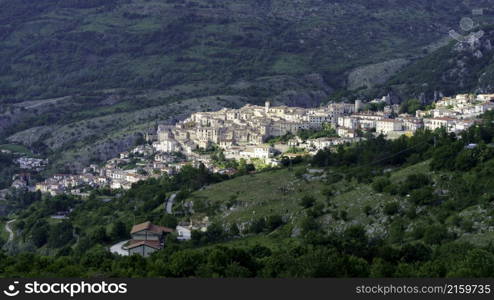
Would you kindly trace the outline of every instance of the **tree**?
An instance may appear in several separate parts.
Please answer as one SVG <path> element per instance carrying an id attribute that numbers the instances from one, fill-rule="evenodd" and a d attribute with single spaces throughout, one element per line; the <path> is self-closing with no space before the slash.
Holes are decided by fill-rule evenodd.
<path id="1" fill-rule="evenodd" d="M 442 225 L 433 225 L 426 228 L 424 234 L 424 241 L 428 244 L 439 244 L 450 237 L 450 236 L 446 227 Z"/>
<path id="2" fill-rule="evenodd" d="M 435 201 L 435 197 L 433 193 L 433 189 L 430 187 L 423 187 L 425 188 L 418 189 L 411 192 L 409 200 L 414 204 L 419 205 L 426 205 L 431 204 Z"/>
<path id="3" fill-rule="evenodd" d="M 33 242 L 34 243 L 36 247 L 40 247 L 44 245 L 48 240 L 49 224 L 44 220 L 40 220 L 33 229 L 31 235 Z"/>
<path id="4" fill-rule="evenodd" d="M 412 114 L 414 115 L 416 111 L 421 109 L 424 107 L 423 106 L 420 101 L 421 100 L 415 99 L 410 99 L 408 100 L 403 102 L 400 107 L 400 113 L 405 113 Z"/>
<path id="5" fill-rule="evenodd" d="M 390 216 L 394 215 L 399 212 L 399 203 L 397 202 L 388 202 L 384 207 L 384 213 L 389 216 Z"/>
<path id="6" fill-rule="evenodd" d="M 389 229 L 389 238 L 392 243 L 400 243 L 403 241 L 405 233 L 405 229 L 406 227 L 404 223 L 403 219 L 399 218 L 397 219 L 396 219 L 390 224 Z"/>
<path id="7" fill-rule="evenodd" d="M 208 226 L 206 234 L 208 242 L 211 243 L 221 241 L 225 237 L 225 233 L 223 228 L 221 224 L 217 223 L 212 223 L 212 224 Z"/>
<path id="8" fill-rule="evenodd" d="M 374 258 L 373 260 L 370 269 L 370 277 L 375 278 L 388 278 L 393 276 L 395 271 L 394 265 L 386 261 L 381 258 Z"/>
<path id="9" fill-rule="evenodd" d="M 120 221 L 120 220 L 113 224 L 110 235 L 113 241 L 114 240 L 115 241 L 127 238 L 128 236 L 128 230 L 126 226 L 124 222 Z"/>
<path id="10" fill-rule="evenodd" d="M 342 242 L 342 247 L 346 253 L 360 257 L 365 257 L 369 249 L 368 244 L 368 240 L 364 226 L 356 225 L 352 225 L 344 231 L 341 236 Z"/>
<path id="11" fill-rule="evenodd" d="M 482 278 L 492 277 L 494 274 L 494 255 L 486 250 L 480 249 L 472 249 L 467 255 L 464 261 L 461 265 L 460 274 L 456 274 L 465 277 L 471 277 Z"/>
<path id="12" fill-rule="evenodd" d="M 195 275 L 195 272 L 198 266 L 201 264 L 203 255 L 194 250 L 187 249 L 185 250 L 173 253 L 170 258 L 169 269 L 171 273 L 171 276 L 176 277 L 189 277 Z"/>
<path id="13" fill-rule="evenodd" d="M 456 158 L 455 165 L 455 169 L 459 171 L 467 171 L 471 169 L 476 166 L 477 162 L 478 162 L 473 150 L 465 150 L 461 152 L 460 152 L 458 156 Z"/>
<path id="14" fill-rule="evenodd" d="M 449 170 L 454 170 L 455 164 L 455 160 L 458 150 L 450 145 L 446 145 L 435 149 L 435 150 L 432 156 L 432 160 L 430 166 L 431 170 L 440 170 L 444 169 Z"/>
<path id="15" fill-rule="evenodd" d="M 253 221 L 252 222 L 249 227 L 250 232 L 255 233 L 259 233 L 263 232 L 266 228 L 266 222 L 265 218 L 260 218 Z"/>
<path id="16" fill-rule="evenodd" d="M 166 227 L 173 228 L 171 229 L 176 228 L 177 224 L 178 226 L 178 221 L 176 217 L 172 215 L 168 214 L 165 214 L 161 219 L 161 224 Z"/>
<path id="17" fill-rule="evenodd" d="M 426 261 L 430 259 L 432 254 L 432 252 L 431 248 L 421 243 L 417 243 L 413 244 L 407 244 L 402 247 L 401 252 L 402 260 L 407 263 L 411 263 L 421 261 Z"/>
<path id="18" fill-rule="evenodd" d="M 234 262 L 230 264 L 224 269 L 224 271 L 225 277 L 230 278 L 247 278 L 252 276 L 251 271 L 247 268 L 243 266 L 241 266 L 238 262 Z"/>
<path id="19" fill-rule="evenodd" d="M 400 187 L 400 194 L 404 196 L 405 195 L 409 193 L 410 191 L 418 189 L 428 185 L 432 183 L 430 177 L 424 174 L 420 173 L 416 174 L 412 174 L 408 176 L 407 177 L 405 181 Z"/>
<path id="20" fill-rule="evenodd" d="M 372 187 L 376 192 L 381 193 L 383 192 L 385 188 L 391 184 L 391 182 L 388 177 L 377 177 L 376 179 L 375 177 L 373 184 L 372 182 Z"/>
<path id="21" fill-rule="evenodd" d="M 312 231 L 317 231 L 315 230 L 319 229 L 319 224 L 313 218 L 309 217 L 305 217 L 302 221 L 301 224 L 301 228 L 302 234 L 306 235 L 308 233 Z"/>
<path id="22" fill-rule="evenodd" d="M 279 215 L 271 215 L 266 218 L 266 225 L 269 231 L 272 231 L 283 225 L 283 221 L 281 216 Z"/>
<path id="23" fill-rule="evenodd" d="M 68 244 L 72 241 L 73 237 L 73 227 L 68 221 L 64 221 L 60 223 L 52 226 L 51 226 L 48 237 L 48 246 L 52 248 L 59 248 Z"/>
<path id="24" fill-rule="evenodd" d="M 307 209 L 308 208 L 313 207 L 316 202 L 316 198 L 311 195 L 304 195 L 301 200 L 300 203 L 301 206 Z"/>
<path id="25" fill-rule="evenodd" d="M 240 233 L 240 231 L 237 224 L 236 223 L 232 223 L 230 226 L 229 230 L 229 234 L 234 237 L 238 236 Z"/>
<path id="26" fill-rule="evenodd" d="M 331 151 L 329 150 L 321 150 L 316 153 L 317 154 L 313 157 L 312 162 L 313 164 L 319 167 L 325 167 L 330 166 L 332 161 L 331 156 Z"/>
<path id="27" fill-rule="evenodd" d="M 93 242 L 98 243 L 104 243 L 108 241 L 108 236 L 105 227 L 101 226 L 98 226 L 95 230 L 91 236 L 93 240 Z"/>

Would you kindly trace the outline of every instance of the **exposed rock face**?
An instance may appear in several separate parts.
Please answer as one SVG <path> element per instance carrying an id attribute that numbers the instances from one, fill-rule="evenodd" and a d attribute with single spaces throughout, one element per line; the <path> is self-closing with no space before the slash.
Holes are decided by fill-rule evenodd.
<path id="1" fill-rule="evenodd" d="M 349 90 L 355 90 L 363 87 L 370 88 L 380 84 L 384 83 L 395 74 L 410 62 L 406 59 L 395 59 L 384 62 L 360 67 L 350 72 L 348 76 L 348 82 L 347 86 Z"/>
<path id="2" fill-rule="evenodd" d="M 296 91 L 290 90 L 292 91 L 286 91 L 282 93 L 274 98 L 274 103 L 278 103 L 283 104 L 290 106 L 295 106 L 307 108 L 312 107 L 316 107 L 326 100 L 327 100 L 329 95 L 325 92 L 321 90 L 311 91 Z"/>
<path id="3" fill-rule="evenodd" d="M 241 81 L 229 86 L 240 93 L 248 89 L 261 90 L 265 92 L 275 105 L 283 105 L 305 107 L 317 107 L 322 103 L 327 102 L 329 96 L 333 93 L 334 89 L 326 83 L 321 74 L 315 73 L 312 73 L 296 77 L 286 75 L 263 77 L 258 78 L 252 81 Z"/>
<path id="4" fill-rule="evenodd" d="M 463 42 L 451 41 L 449 45 L 441 48 L 427 56 L 414 62 L 400 71 L 385 84 L 385 88 L 394 90 L 404 98 L 418 98 L 424 103 L 429 103 L 440 98 L 442 96 L 448 96 L 460 93 L 469 93 L 473 92 L 482 93 L 494 93 L 494 29 L 490 28 L 484 28 L 484 33 L 481 38 L 474 42 Z"/>
<path id="5" fill-rule="evenodd" d="M 71 101 L 72 97 L 62 97 L 60 98 L 48 99 L 37 101 L 28 101 L 15 104 L 1 104 L 5 107 L 0 108 L 0 136 L 4 135 L 11 132 L 23 122 L 29 123 L 32 120 L 43 116 L 51 111 L 56 106 L 58 110 L 62 110 L 69 106 L 74 104 Z"/>
<path id="6" fill-rule="evenodd" d="M 459 88 L 465 88 L 467 89 L 471 87 L 480 91 L 488 92 L 492 91 L 492 81 L 494 73 L 494 51 L 492 47 L 492 42 L 494 39 L 494 31 L 487 32 L 487 33 L 475 43 L 457 43 L 453 49 L 455 55 L 451 62 L 453 66 L 443 74 L 443 80 L 448 81 L 456 82 Z"/>
<path id="7" fill-rule="evenodd" d="M 17 144 L 21 144 L 27 147 L 31 147 L 41 139 L 50 135 L 54 128 L 53 126 L 37 126 L 17 133 L 7 138 L 7 140 L 11 143 Z"/>
<path id="8" fill-rule="evenodd" d="M 77 172 L 88 166 L 92 162 L 100 162 L 108 160 L 117 156 L 118 154 L 127 150 L 134 146 L 137 140 L 141 136 L 137 133 L 130 133 L 124 134 L 115 138 L 103 140 L 97 142 L 80 150 L 86 151 L 83 156 L 75 152 L 74 157 L 76 159 L 68 159 L 69 162 L 54 167 L 57 169 L 67 170 L 71 172 Z"/>
<path id="9" fill-rule="evenodd" d="M 188 99 L 170 104 L 144 109 L 132 112 L 116 114 L 77 122 L 71 124 L 53 127 L 51 136 L 41 141 L 53 151 L 64 150 L 51 167 L 52 171 L 61 170 L 73 172 L 78 171 L 92 162 L 102 162 L 114 157 L 120 153 L 129 150 L 135 143 L 139 137 L 157 122 L 170 124 L 188 117 L 191 113 L 199 111 L 210 111 L 219 110 L 224 107 L 240 107 L 246 103 L 248 99 L 240 97 L 219 95 L 215 96 Z M 28 130 L 10 137 L 10 139 L 22 139 L 33 133 Z"/>

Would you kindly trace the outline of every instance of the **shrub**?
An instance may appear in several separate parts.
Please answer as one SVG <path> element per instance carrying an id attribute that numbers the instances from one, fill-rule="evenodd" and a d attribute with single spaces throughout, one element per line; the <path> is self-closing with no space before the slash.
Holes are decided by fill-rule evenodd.
<path id="1" fill-rule="evenodd" d="M 315 205 L 316 199 L 311 195 L 306 195 L 301 199 L 300 204 L 301 206 L 305 208 L 309 208 Z"/>
<path id="2" fill-rule="evenodd" d="M 425 188 L 418 189 L 411 192 L 410 196 L 410 200 L 413 204 L 420 205 L 428 205 L 433 203 L 435 199 L 432 188 L 428 187 L 423 187 Z"/>
<path id="3" fill-rule="evenodd" d="M 399 203 L 397 202 L 389 202 L 391 203 L 387 203 L 384 207 L 384 213 L 389 216 L 395 215 L 399 210 Z"/>
<path id="4" fill-rule="evenodd" d="M 376 192 L 381 193 L 385 190 L 385 188 L 391 184 L 389 178 L 385 177 L 378 177 L 376 178 L 375 178 L 372 184 L 372 187 Z"/>

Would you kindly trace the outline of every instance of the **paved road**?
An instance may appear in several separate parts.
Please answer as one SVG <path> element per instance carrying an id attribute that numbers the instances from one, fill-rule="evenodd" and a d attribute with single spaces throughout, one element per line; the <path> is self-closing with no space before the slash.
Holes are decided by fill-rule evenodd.
<path id="1" fill-rule="evenodd" d="M 10 226 L 10 224 L 14 222 L 16 220 L 14 219 L 9 221 L 5 224 L 5 229 L 9 234 L 8 242 L 11 242 L 12 241 L 14 237 L 14 233 Z"/>
<path id="2" fill-rule="evenodd" d="M 122 241 L 110 247 L 110 252 L 116 254 L 123 256 L 128 256 L 128 250 L 123 249 L 122 246 L 129 241 L 127 240 L 123 241 Z"/>
<path id="3" fill-rule="evenodd" d="M 166 204 L 166 211 L 168 214 L 172 214 L 172 210 L 175 198 L 176 198 L 176 194 L 172 194 L 174 195 L 171 195 Z"/>

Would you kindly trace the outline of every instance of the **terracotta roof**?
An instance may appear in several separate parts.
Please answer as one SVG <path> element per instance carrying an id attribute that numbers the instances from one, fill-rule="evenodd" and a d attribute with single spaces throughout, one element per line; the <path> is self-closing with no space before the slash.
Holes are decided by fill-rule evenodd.
<path id="1" fill-rule="evenodd" d="M 145 245 L 155 249 L 161 249 L 161 246 L 160 241 L 145 240 L 132 240 L 129 242 L 129 246 L 127 246 L 128 249 L 132 249 L 140 246 Z"/>
<path id="2" fill-rule="evenodd" d="M 169 228 L 155 225 L 148 221 L 143 223 L 135 225 L 132 227 L 131 234 L 136 233 L 141 231 L 146 230 L 156 233 L 168 232 L 169 233 L 174 232 L 174 229 Z"/>

